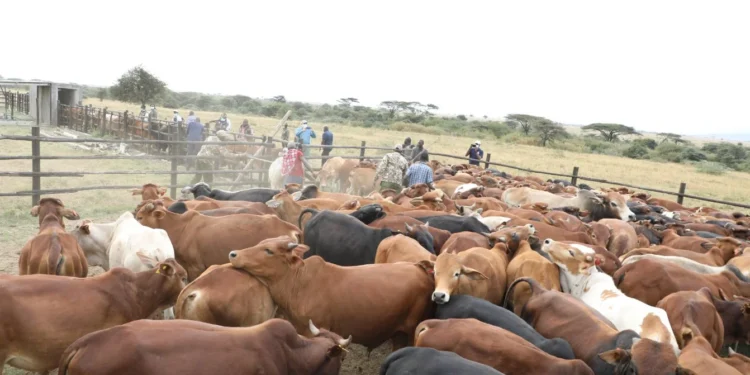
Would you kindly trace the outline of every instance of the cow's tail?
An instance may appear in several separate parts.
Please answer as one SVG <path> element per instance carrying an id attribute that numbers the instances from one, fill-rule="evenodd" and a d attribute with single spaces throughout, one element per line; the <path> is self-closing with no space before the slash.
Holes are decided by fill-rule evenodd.
<path id="1" fill-rule="evenodd" d="M 63 354 L 62 359 L 60 363 L 60 366 L 58 371 L 58 375 L 67 375 L 67 370 L 68 372 L 69 365 L 72 360 L 78 352 L 80 348 L 76 348 L 72 350 L 69 349 L 65 351 L 67 352 Z"/>
<path id="2" fill-rule="evenodd" d="M 304 228 L 302 228 L 302 220 L 305 214 L 310 213 L 312 214 L 311 218 L 315 217 L 319 212 L 319 210 L 312 208 L 306 208 L 301 211 L 301 212 L 298 219 L 298 227 L 300 230 L 304 230 Z"/>
<path id="3" fill-rule="evenodd" d="M 55 232 L 51 239 L 48 255 L 47 262 L 47 272 L 50 273 L 54 270 L 54 275 L 60 275 L 63 270 L 64 266 L 65 258 L 62 252 L 62 245 L 59 237 Z"/>
<path id="4" fill-rule="evenodd" d="M 516 285 L 520 282 L 527 282 L 532 292 L 532 296 L 538 295 L 538 294 L 546 289 L 540 286 L 538 282 L 532 278 L 528 277 L 523 277 L 515 280 L 511 283 L 507 290 L 503 304 L 503 307 L 507 309 L 509 303 L 512 299 L 513 291 Z"/>

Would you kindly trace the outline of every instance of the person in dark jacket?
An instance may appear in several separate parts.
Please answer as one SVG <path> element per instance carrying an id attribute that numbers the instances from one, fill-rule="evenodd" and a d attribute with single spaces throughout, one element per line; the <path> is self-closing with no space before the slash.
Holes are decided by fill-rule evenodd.
<path id="1" fill-rule="evenodd" d="M 413 149 L 412 154 L 410 161 L 412 163 L 423 160 L 422 159 L 422 154 L 427 155 L 427 160 L 425 161 L 429 161 L 429 156 L 427 149 L 424 148 L 424 142 L 423 140 L 419 140 L 416 147 Z"/>
<path id="2" fill-rule="evenodd" d="M 481 146 L 481 142 L 477 139 L 471 146 L 464 156 L 469 156 L 469 165 L 480 165 L 480 161 L 483 157 L 484 153 L 480 146 Z"/>
<path id="3" fill-rule="evenodd" d="M 189 123 L 187 127 L 187 141 L 202 142 L 203 140 L 204 125 L 200 123 L 200 118 L 196 117 L 194 121 Z M 195 144 L 187 144 L 187 156 L 193 156 L 197 155 L 202 145 L 197 143 Z M 193 158 L 191 159 L 187 159 L 186 162 L 187 168 L 190 169 L 195 165 L 195 159 Z"/>
<path id="4" fill-rule="evenodd" d="M 321 145 L 325 146 L 329 146 L 333 145 L 333 134 L 326 125 L 323 129 L 322 140 Z M 322 157 L 321 166 L 325 165 L 326 161 L 329 159 L 328 157 L 333 147 L 322 147 Z"/>

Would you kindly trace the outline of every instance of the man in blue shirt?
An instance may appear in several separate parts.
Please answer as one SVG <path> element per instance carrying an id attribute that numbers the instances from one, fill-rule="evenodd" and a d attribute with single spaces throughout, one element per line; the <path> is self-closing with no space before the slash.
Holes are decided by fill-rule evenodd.
<path id="1" fill-rule="evenodd" d="M 480 165 L 480 161 L 483 157 L 484 153 L 480 147 L 482 143 L 478 140 L 473 143 L 470 148 L 465 155 L 469 157 L 469 165 Z"/>
<path id="2" fill-rule="evenodd" d="M 321 145 L 323 145 L 322 152 L 322 156 L 321 167 L 325 164 L 332 149 L 332 147 L 324 147 L 333 145 L 333 133 L 329 131 L 329 127 L 325 126 L 324 125 Z"/>
<path id="3" fill-rule="evenodd" d="M 299 139 L 301 144 L 309 146 L 311 143 L 311 138 L 316 138 L 316 135 L 309 125 L 305 124 L 302 128 L 303 129 L 299 131 L 295 134 Z M 310 147 L 303 147 L 303 151 L 305 158 L 309 157 Z"/>
<path id="4" fill-rule="evenodd" d="M 427 164 L 429 160 L 429 156 L 425 149 L 419 156 L 418 161 L 411 165 L 408 169 L 404 178 L 407 183 L 403 185 L 410 187 L 416 184 L 425 183 L 434 189 L 433 180 L 433 171 Z"/>
<path id="5" fill-rule="evenodd" d="M 203 141 L 203 137 L 204 125 L 200 123 L 200 118 L 195 117 L 193 121 L 188 123 L 187 130 L 187 141 L 199 142 Z M 202 145 L 198 143 L 194 144 L 187 144 L 187 156 L 193 156 L 197 155 Z M 186 165 L 189 170 L 195 164 L 195 159 L 188 159 Z"/>

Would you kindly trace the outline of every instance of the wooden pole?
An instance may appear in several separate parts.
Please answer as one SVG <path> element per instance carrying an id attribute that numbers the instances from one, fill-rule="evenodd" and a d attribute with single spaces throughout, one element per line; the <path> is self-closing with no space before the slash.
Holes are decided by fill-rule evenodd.
<path id="1" fill-rule="evenodd" d="M 359 161 L 362 162 L 364 161 L 365 152 L 366 148 L 366 141 L 362 141 L 361 144 L 360 152 L 360 156 Z"/>
<path id="2" fill-rule="evenodd" d="M 274 131 L 270 137 L 274 138 L 278 132 L 282 129 L 283 125 L 287 122 L 288 119 L 291 114 L 291 110 L 288 110 L 286 113 L 278 123 Z M 253 158 L 247 162 L 243 170 L 248 170 L 252 164 L 253 159 L 259 159 L 258 156 L 262 153 L 265 148 L 266 147 L 262 146 L 253 154 Z M 232 184 L 229 189 L 234 189 L 238 184 L 242 177 L 243 173 L 239 173 Z"/>
<path id="3" fill-rule="evenodd" d="M 577 180 L 578 176 L 579 168 L 578 166 L 574 166 L 573 172 L 572 175 L 571 183 L 573 186 L 577 186 Z"/>
<path id="4" fill-rule="evenodd" d="M 677 203 L 681 205 L 683 204 L 684 196 L 686 188 L 686 183 L 682 182 L 680 184 L 679 191 L 677 197 Z"/>
<path id="5" fill-rule="evenodd" d="M 491 158 L 491 153 L 488 153 L 486 157 L 485 165 L 485 169 L 489 169 L 490 163 L 489 165 Z"/>
<path id="6" fill-rule="evenodd" d="M 40 187 L 41 183 L 41 176 L 36 175 L 32 177 L 32 191 L 38 191 L 42 189 Z M 32 150 L 32 156 L 40 156 L 40 140 L 35 140 L 31 142 Z M 40 159 L 32 159 L 32 171 L 37 173 L 41 172 L 40 163 Z M 32 136 L 40 136 L 40 129 L 38 124 L 39 120 L 37 118 L 37 126 L 32 127 Z M 40 195 L 36 193 L 32 195 L 32 207 L 38 204 L 40 200 Z"/>

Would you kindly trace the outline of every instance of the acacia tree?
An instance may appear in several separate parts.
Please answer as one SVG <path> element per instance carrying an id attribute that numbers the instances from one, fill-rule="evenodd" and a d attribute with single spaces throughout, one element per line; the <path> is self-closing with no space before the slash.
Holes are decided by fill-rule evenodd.
<path id="1" fill-rule="evenodd" d="M 660 143 L 664 143 L 670 141 L 676 144 L 681 143 L 685 143 L 687 142 L 683 139 L 681 135 L 673 133 L 659 133 L 656 135 L 664 137 Z"/>
<path id="2" fill-rule="evenodd" d="M 122 75 L 114 86 L 112 86 L 110 91 L 114 98 L 125 102 L 138 103 L 144 105 L 148 102 L 153 100 L 161 95 L 165 90 L 166 84 L 139 65 Z"/>
<path id="3" fill-rule="evenodd" d="M 632 127 L 626 126 L 621 124 L 603 123 L 595 123 L 582 127 L 582 130 L 594 131 L 598 131 L 604 139 L 605 141 L 612 142 L 618 141 L 621 135 L 642 135 Z"/>
<path id="4" fill-rule="evenodd" d="M 544 120 L 550 121 L 544 118 L 536 116 L 523 114 L 510 114 L 505 117 L 507 121 L 516 125 L 512 127 L 520 126 L 521 130 L 525 135 L 529 135 L 530 132 L 534 123 Z"/>
<path id="5" fill-rule="evenodd" d="M 359 103 L 358 99 L 357 98 L 349 97 L 347 98 L 342 98 L 338 99 L 339 104 L 347 107 L 351 106 L 351 104 L 355 103 Z"/>
<path id="6" fill-rule="evenodd" d="M 533 122 L 533 129 L 534 133 L 538 136 L 541 146 L 545 146 L 549 143 L 553 142 L 556 140 L 569 137 L 568 133 L 563 126 L 552 121 L 547 119 L 541 119 Z"/>
<path id="7" fill-rule="evenodd" d="M 280 103 L 285 103 L 286 101 L 286 99 L 284 95 L 278 95 L 273 97 L 269 100 Z"/>

